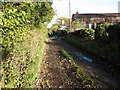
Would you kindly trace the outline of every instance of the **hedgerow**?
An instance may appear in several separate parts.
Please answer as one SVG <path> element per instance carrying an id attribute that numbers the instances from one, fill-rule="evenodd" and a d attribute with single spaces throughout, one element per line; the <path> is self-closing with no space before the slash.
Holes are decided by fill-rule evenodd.
<path id="1" fill-rule="evenodd" d="M 94 34 L 95 30 L 88 28 L 83 28 L 77 31 L 73 32 L 70 33 L 71 36 L 76 36 L 80 38 L 80 39 L 89 40 L 94 39 Z"/>
<path id="2" fill-rule="evenodd" d="M 52 18 L 53 14 L 53 10 L 50 5 L 49 3 L 3 3 L 4 5 L 4 10 L 2 10 L 3 14 L 3 19 L 2 17 L 3 25 L 2 32 L 3 40 L 2 44 L 4 52 L 8 52 L 12 50 L 12 49 L 16 44 L 16 42 L 20 42 L 22 41 L 22 37 L 26 34 L 28 30 L 29 31 L 32 26 L 40 27 L 38 26 L 42 23 L 46 23 L 50 22 L 50 21 Z"/>
<path id="3" fill-rule="evenodd" d="M 43 2 L 30 3 L 24 2 L 19 3 L 17 2 L 2 2 L 1 5 L 3 5 L 3 10 L 1 10 L 2 16 L 2 30 L 1 28 L 2 34 L 2 59 L 1 74 L 3 74 L 1 83 L 2 88 L 7 88 L 26 87 L 35 87 L 35 83 L 38 78 L 38 74 L 40 67 L 40 63 L 42 58 L 42 54 L 44 45 L 45 38 L 48 32 L 47 28 L 46 28 L 48 23 L 50 22 L 53 17 L 54 13 L 52 6 L 51 8 L 51 3 Z M 40 29 L 35 29 L 38 28 Z"/>

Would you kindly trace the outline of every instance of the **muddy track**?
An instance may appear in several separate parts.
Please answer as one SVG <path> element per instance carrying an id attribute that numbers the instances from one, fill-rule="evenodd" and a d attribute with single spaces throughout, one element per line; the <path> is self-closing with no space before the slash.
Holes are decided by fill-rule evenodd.
<path id="1" fill-rule="evenodd" d="M 97 87 L 104 88 L 114 88 L 119 86 L 118 83 L 119 82 L 108 74 L 96 64 L 93 61 L 92 63 L 84 60 L 78 60 L 80 59 L 73 54 L 76 52 L 77 52 L 77 50 L 64 42 L 64 41 L 58 39 L 52 40 L 54 39 L 49 39 L 47 43 L 46 41 L 46 50 L 44 54 L 44 58 L 42 62 L 41 70 L 40 75 L 41 80 L 40 82 L 42 83 L 38 83 L 37 87 L 40 88 L 80 88 L 84 87 L 79 80 L 80 79 L 77 79 L 74 73 L 74 69 L 76 65 L 77 65 L 83 68 L 83 70 L 87 73 L 85 74 L 89 75 L 91 79 L 92 78 Z M 74 61 L 68 60 L 61 55 L 59 51 L 63 49 L 65 49 L 70 54 L 74 57 Z"/>

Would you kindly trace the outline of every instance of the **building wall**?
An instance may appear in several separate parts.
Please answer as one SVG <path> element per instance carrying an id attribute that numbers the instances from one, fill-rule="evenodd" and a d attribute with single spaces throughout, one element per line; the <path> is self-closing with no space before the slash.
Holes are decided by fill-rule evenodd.
<path id="1" fill-rule="evenodd" d="M 98 25 L 102 23 L 107 22 L 113 25 L 114 24 L 120 23 L 120 15 L 119 17 L 120 13 L 120 0 L 119 2 L 119 6 L 118 4 L 119 8 L 119 13 L 107 13 L 103 14 L 105 13 L 101 14 L 103 13 L 99 14 L 80 14 L 76 13 L 78 14 L 73 14 L 72 18 L 72 22 L 77 19 L 78 20 L 80 21 L 85 28 L 91 28 L 96 29 L 97 25 Z"/>

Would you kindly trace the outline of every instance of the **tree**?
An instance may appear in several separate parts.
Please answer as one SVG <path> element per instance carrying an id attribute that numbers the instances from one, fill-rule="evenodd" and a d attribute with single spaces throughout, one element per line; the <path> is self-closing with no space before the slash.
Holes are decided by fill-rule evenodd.
<path id="1" fill-rule="evenodd" d="M 64 25 L 68 26 L 66 25 L 69 24 L 69 18 L 64 17 L 61 17 L 57 19 L 61 21 L 61 24 L 63 20 L 64 21 Z"/>
<path id="2" fill-rule="evenodd" d="M 76 20 L 72 22 L 72 26 L 73 30 L 81 30 L 79 29 L 84 27 L 83 26 L 80 22 L 79 20 Z"/>
<path id="3" fill-rule="evenodd" d="M 69 19 L 65 17 L 62 17 L 58 18 L 56 22 L 55 21 L 55 25 L 54 23 L 51 28 L 50 29 L 50 30 L 54 30 L 55 31 L 60 29 L 63 25 L 67 27 L 67 26 L 69 23 Z M 63 22 L 64 22 L 64 23 L 63 24 Z"/>

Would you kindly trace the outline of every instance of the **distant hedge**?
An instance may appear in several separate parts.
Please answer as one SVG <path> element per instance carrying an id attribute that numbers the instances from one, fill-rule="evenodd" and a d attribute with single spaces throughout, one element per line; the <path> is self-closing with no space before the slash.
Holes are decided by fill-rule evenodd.
<path id="1" fill-rule="evenodd" d="M 73 32 L 70 33 L 71 36 L 76 36 L 80 38 L 81 39 L 89 40 L 94 39 L 94 34 L 95 30 L 88 28 L 83 28 L 77 31 Z"/>

